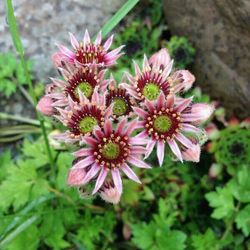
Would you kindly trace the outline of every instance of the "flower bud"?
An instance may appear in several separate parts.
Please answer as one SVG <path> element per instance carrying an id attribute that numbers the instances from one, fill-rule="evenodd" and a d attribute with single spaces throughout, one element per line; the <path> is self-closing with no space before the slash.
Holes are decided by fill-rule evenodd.
<path id="1" fill-rule="evenodd" d="M 45 96 L 43 96 L 39 101 L 36 108 L 37 108 L 38 111 L 47 116 L 49 116 L 53 115 L 54 111 L 54 107 L 52 106 L 53 102 L 52 98 Z"/>

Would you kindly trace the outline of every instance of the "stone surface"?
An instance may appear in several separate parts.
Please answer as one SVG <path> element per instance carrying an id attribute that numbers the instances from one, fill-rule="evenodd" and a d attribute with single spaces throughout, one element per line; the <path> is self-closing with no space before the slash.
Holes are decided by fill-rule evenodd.
<path id="1" fill-rule="evenodd" d="M 55 44 L 56 42 L 69 45 L 68 31 L 75 33 L 79 40 L 82 38 L 86 27 L 93 36 L 102 26 L 125 1 L 125 0 L 68 0 L 55 0 L 51 1 L 41 0 L 15 0 L 14 3 L 15 14 L 17 19 L 21 37 L 28 58 L 34 60 L 34 68 L 38 78 L 43 81 L 47 81 L 48 77 L 56 74 L 51 61 L 51 54 L 57 50 Z M 1 1 L 0 8 L 0 52 L 11 50 L 12 48 L 12 43 L 7 24 L 6 19 L 4 1 Z"/>
<path id="2" fill-rule="evenodd" d="M 212 0 L 208 1 L 202 0 L 164 0 L 164 7 L 168 25 L 172 33 L 177 35 L 186 36 L 194 45 L 197 50 L 196 60 L 194 66 L 194 72 L 197 78 L 197 82 L 202 86 L 204 90 L 223 103 L 228 110 L 228 115 L 236 115 L 243 118 L 250 115 L 250 19 L 250 0 Z"/>

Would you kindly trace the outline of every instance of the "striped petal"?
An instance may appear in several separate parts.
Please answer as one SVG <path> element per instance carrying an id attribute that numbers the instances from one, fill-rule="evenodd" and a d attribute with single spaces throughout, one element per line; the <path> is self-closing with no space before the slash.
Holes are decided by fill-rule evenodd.
<path id="1" fill-rule="evenodd" d="M 128 178 L 140 184 L 141 184 L 141 182 L 137 176 L 131 168 L 125 163 L 121 168 L 124 173 L 125 173 Z"/>

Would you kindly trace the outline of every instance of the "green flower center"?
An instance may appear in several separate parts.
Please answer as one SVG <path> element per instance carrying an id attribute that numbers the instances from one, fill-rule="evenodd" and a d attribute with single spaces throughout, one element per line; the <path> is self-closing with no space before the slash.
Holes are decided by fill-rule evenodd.
<path id="1" fill-rule="evenodd" d="M 102 153 L 103 157 L 109 160 L 114 160 L 118 158 L 120 153 L 120 147 L 117 143 L 111 142 L 108 143 L 103 146 Z"/>
<path id="2" fill-rule="evenodd" d="M 81 92 L 83 92 L 84 95 L 88 98 L 92 95 L 93 91 L 93 87 L 87 82 L 83 82 L 79 83 L 77 87 L 74 89 L 74 93 L 76 97 L 79 97 L 78 90 L 79 88 Z"/>
<path id="3" fill-rule="evenodd" d="M 118 116 L 120 116 L 126 113 L 127 109 L 127 103 L 121 98 L 116 98 L 113 100 L 114 104 L 113 109 L 113 113 Z"/>
<path id="4" fill-rule="evenodd" d="M 171 127 L 172 123 L 171 119 L 167 116 L 165 115 L 161 115 L 161 116 L 156 117 L 153 123 L 155 130 L 156 130 L 161 133 L 165 133 L 165 132 L 169 131 L 169 130 Z"/>
<path id="5" fill-rule="evenodd" d="M 94 126 L 98 125 L 98 120 L 91 116 L 87 116 L 83 118 L 79 123 L 79 129 L 83 134 L 88 133 L 93 131 Z"/>
<path id="6" fill-rule="evenodd" d="M 143 89 L 143 94 L 147 99 L 151 101 L 156 100 L 160 93 L 160 87 L 157 85 L 153 83 L 149 83 L 145 85 Z"/>

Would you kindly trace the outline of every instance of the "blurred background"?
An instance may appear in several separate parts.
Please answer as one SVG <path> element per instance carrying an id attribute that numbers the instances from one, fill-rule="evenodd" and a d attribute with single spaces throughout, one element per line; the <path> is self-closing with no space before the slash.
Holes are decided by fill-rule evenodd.
<path id="1" fill-rule="evenodd" d="M 152 171 L 137 172 L 144 184 L 140 186 L 128 181 L 124 182 L 124 194 L 120 204 L 115 206 L 105 203 L 99 199 L 80 199 L 77 191 L 66 186 L 67 171 L 71 165 L 72 157 L 63 146 L 50 139 L 50 143 L 53 149 L 52 153 L 56 163 L 56 180 L 51 179 L 52 173 L 48 163 L 45 145 L 28 90 L 27 81 L 20 60 L 15 51 L 9 29 L 5 4 L 0 5 L 0 191 L 0 249 L 139 249 L 169 250 L 194 249 L 250 249 L 249 239 L 250 229 L 250 97 L 250 1 L 246 0 L 141 0 L 111 33 L 115 34 L 113 48 L 125 44 L 125 54 L 113 69 L 115 79 L 120 79 L 124 71 L 132 71 L 131 58 L 140 62 L 144 54 L 151 55 L 161 48 L 167 48 L 175 61 L 174 68 L 179 69 L 189 69 L 196 77 L 195 87 L 186 96 L 195 95 L 195 102 L 213 103 L 216 109 L 212 118 L 204 127 L 208 135 L 205 139 L 200 163 L 196 164 L 190 163 L 180 164 L 167 157 L 162 168 L 157 167 L 155 152 L 148 161 L 156 168 Z M 103 26 L 127 1 L 123 0 L 83 0 L 46 1 L 42 0 L 14 0 L 13 4 L 19 30 L 32 78 L 35 93 L 38 98 L 44 93 L 44 85 L 49 82 L 49 77 L 58 77 L 58 73 L 55 69 L 50 57 L 57 49 L 55 42 L 70 47 L 68 32 L 72 32 L 80 41 L 87 27 L 92 38 Z M 55 133 L 59 128 L 46 119 L 45 125 L 50 135 Z"/>

